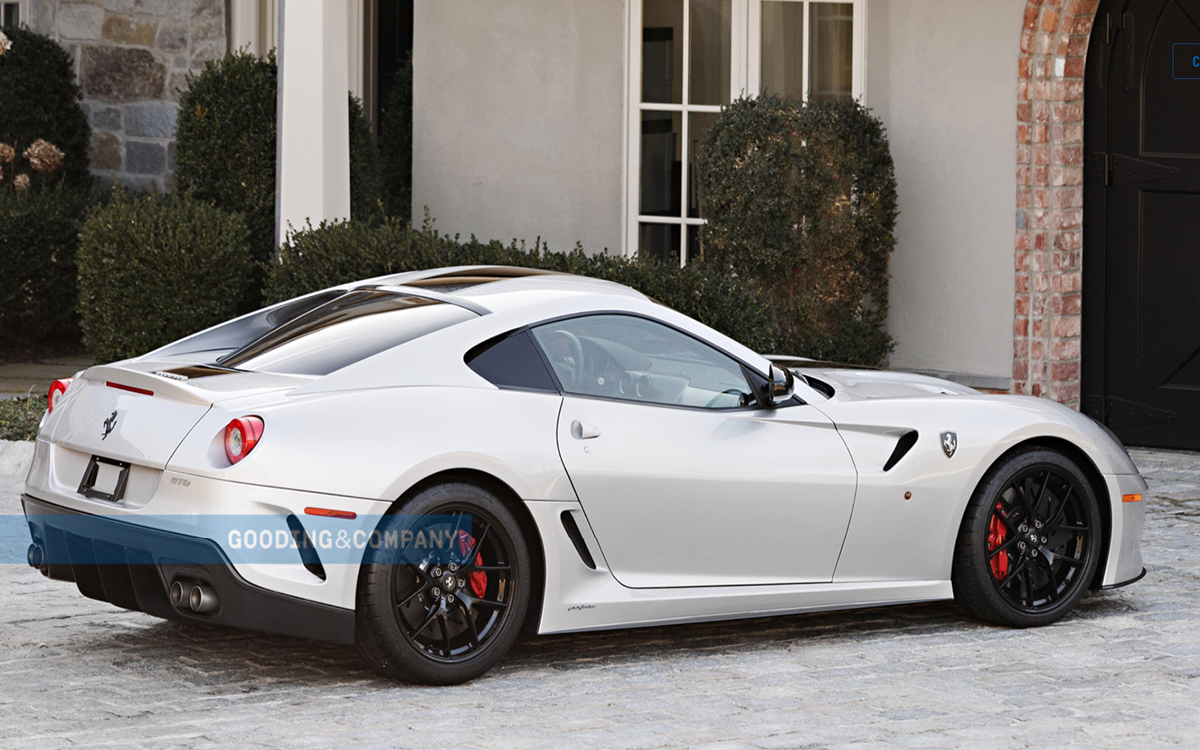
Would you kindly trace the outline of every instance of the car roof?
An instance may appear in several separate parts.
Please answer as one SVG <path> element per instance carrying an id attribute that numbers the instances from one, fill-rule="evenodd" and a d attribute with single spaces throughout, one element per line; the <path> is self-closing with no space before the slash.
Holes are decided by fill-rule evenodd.
<path id="1" fill-rule="evenodd" d="M 394 274 L 362 281 L 348 286 L 390 286 L 412 288 L 460 299 L 493 312 L 507 313 L 553 300 L 563 300 L 567 298 L 606 296 L 625 299 L 650 300 L 646 296 L 635 290 L 617 283 L 583 276 L 536 269 L 506 266 L 460 266 Z"/>

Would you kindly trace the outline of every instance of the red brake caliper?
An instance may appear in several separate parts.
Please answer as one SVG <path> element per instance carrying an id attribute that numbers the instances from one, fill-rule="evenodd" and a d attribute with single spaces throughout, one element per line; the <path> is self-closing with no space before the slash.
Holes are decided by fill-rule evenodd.
<path id="1" fill-rule="evenodd" d="M 988 530 L 988 551 L 992 552 L 1001 546 L 1007 538 L 1007 528 L 1000 519 L 1001 506 L 997 503 L 996 511 L 991 518 Z M 1005 552 L 991 558 L 990 565 L 993 576 L 998 581 L 1002 580 L 1007 576 L 1009 560 L 1008 556 Z"/>
<path id="2" fill-rule="evenodd" d="M 472 590 L 477 597 L 483 597 L 487 588 L 487 577 L 485 572 L 477 571 L 469 574 L 468 576 Z M 463 529 L 458 531 L 459 538 L 460 554 L 466 556 L 475 545 L 475 539 Z M 476 554 L 475 565 L 482 565 L 483 563 L 481 554 Z"/>

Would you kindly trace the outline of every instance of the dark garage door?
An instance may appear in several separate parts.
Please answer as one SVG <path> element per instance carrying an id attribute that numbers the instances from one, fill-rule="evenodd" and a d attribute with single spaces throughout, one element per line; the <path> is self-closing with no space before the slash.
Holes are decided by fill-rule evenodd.
<path id="1" fill-rule="evenodd" d="M 1086 153 L 1084 209 L 1083 410 L 1106 423 L 1128 444 L 1193 449 L 1200 449 L 1200 0 L 1106 0 L 1100 5 L 1088 51 L 1085 103 Z"/>

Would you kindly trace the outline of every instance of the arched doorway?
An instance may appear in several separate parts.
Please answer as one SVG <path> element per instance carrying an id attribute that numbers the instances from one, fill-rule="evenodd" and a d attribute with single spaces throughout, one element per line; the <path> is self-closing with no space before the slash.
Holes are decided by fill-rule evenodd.
<path id="1" fill-rule="evenodd" d="M 1089 42 L 1085 72 L 1084 135 L 1082 350 L 1082 411 L 1108 424 L 1126 443 L 1200 450 L 1200 126 L 1200 0 L 1102 0 Z"/>

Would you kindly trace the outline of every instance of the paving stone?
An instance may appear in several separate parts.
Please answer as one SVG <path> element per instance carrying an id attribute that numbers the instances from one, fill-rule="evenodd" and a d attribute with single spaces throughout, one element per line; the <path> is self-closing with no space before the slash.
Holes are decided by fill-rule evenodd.
<path id="1" fill-rule="evenodd" d="M 273 636 L 169 623 L 86 599 L 71 584 L 49 581 L 25 567 L 10 565 L 0 572 L 0 748 L 77 746 L 262 748 L 421 747 L 505 748 L 653 748 L 669 747 L 843 749 L 1167 748 L 1195 746 L 1200 727 L 1200 485 L 1200 455 L 1135 449 L 1132 454 L 1150 483 L 1144 552 L 1149 575 L 1135 586 L 1090 596 L 1069 619 L 1045 629 L 1009 630 L 966 620 L 952 604 L 944 603 L 711 624 L 534 638 L 521 642 L 499 668 L 469 685 L 449 688 L 410 687 L 374 677 L 361 666 L 352 649 Z M 31 453 L 28 444 L 0 443 L 0 513 L 19 513 L 19 488 Z"/>

